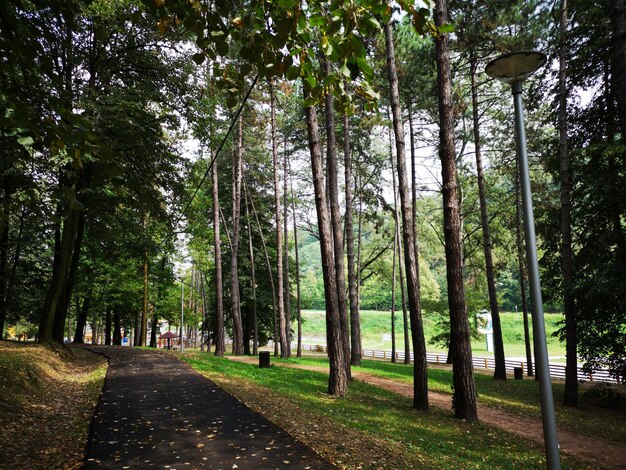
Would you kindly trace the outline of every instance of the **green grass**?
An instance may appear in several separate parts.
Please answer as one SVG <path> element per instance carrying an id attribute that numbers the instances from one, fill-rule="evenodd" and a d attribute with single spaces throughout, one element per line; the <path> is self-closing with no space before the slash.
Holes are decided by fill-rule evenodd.
<path id="1" fill-rule="evenodd" d="M 293 405 L 336 423 L 337 433 L 344 426 L 374 435 L 383 440 L 400 446 L 423 463 L 422 468 L 544 468 L 545 462 L 541 447 L 520 438 L 479 423 L 464 423 L 453 418 L 450 412 L 434 409 L 429 413 L 421 413 L 412 409 L 410 399 L 361 382 L 351 384 L 349 396 L 341 400 L 333 399 L 326 394 L 328 374 L 290 368 L 276 367 L 261 369 L 254 365 L 235 362 L 201 353 L 191 353 L 182 357 L 196 369 L 217 381 L 223 379 L 244 381 L 288 398 Z M 566 458 L 566 467 L 577 468 L 576 462 Z"/>
<path id="2" fill-rule="evenodd" d="M 391 349 L 391 339 L 383 339 L 383 335 L 391 335 L 391 312 L 363 310 L 360 312 L 361 318 L 361 330 L 363 347 L 367 349 Z M 521 313 L 501 312 L 501 318 L 505 355 L 525 357 L 523 321 Z M 302 314 L 303 321 L 302 332 L 305 342 L 325 342 L 325 312 L 317 310 L 304 310 Z M 550 356 L 565 356 L 565 348 L 563 344 L 551 334 L 560 327 L 556 324 L 564 318 L 561 314 L 545 314 L 548 348 Z M 436 327 L 434 317 L 425 312 L 423 319 L 424 329 L 428 352 L 446 352 L 442 346 L 430 344 L 430 338 L 436 334 Z M 481 335 L 479 339 L 472 339 L 472 349 L 474 354 L 484 356 L 493 356 L 493 352 L 487 352 L 484 336 Z M 403 349 L 403 337 L 402 310 L 396 312 L 396 346 L 399 350 Z"/>
<path id="3" fill-rule="evenodd" d="M 610 409 L 598 405 L 598 401 L 585 394 L 586 388 L 581 389 L 579 408 L 573 409 L 562 405 L 561 400 L 564 390 L 564 383 L 554 383 L 553 388 L 558 425 L 590 436 L 599 437 L 621 443 L 626 442 L 626 409 Z M 475 374 L 475 380 L 480 402 L 513 413 L 540 419 L 541 414 L 538 382 L 532 380 L 516 381 L 512 380 L 502 381 L 494 381 L 491 375 Z M 352 369 L 407 383 L 412 383 L 413 366 L 373 360 L 363 360 L 361 366 Z M 429 389 L 451 394 L 452 372 L 448 369 L 429 368 Z M 291 358 L 284 362 L 327 366 L 328 362 L 324 357 Z M 274 359 L 280 363 L 285 360 Z"/>

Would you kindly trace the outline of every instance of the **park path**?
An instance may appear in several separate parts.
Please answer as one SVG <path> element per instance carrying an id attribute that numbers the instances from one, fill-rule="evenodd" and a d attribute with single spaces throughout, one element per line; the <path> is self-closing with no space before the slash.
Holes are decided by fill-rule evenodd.
<path id="1" fill-rule="evenodd" d="M 247 407 L 187 365 L 169 354 L 127 347 L 94 347 L 88 349 L 107 356 L 110 362 L 102 394 L 92 421 L 85 463 L 85 469 L 113 468 L 118 469 L 155 467 L 177 469 L 207 468 L 216 469 L 260 469 L 293 468 L 329 469 L 336 468 L 286 432 Z"/>
<path id="2" fill-rule="evenodd" d="M 558 429 L 558 435 L 560 450 L 591 463 L 595 467 L 600 466 L 604 468 L 621 469 L 626 469 L 626 446 L 600 438 L 596 438 L 565 429 Z M 543 430 L 541 421 L 534 419 L 514 414 L 478 403 L 478 413 L 480 421 L 499 428 L 543 445 Z M 361 372 L 352 370 L 352 378 L 406 396 L 413 397 L 413 385 Z M 451 395 L 435 391 L 429 390 L 429 403 L 435 407 L 451 410 Z M 328 368 L 298 364 L 274 363 L 275 366 L 289 367 L 324 373 L 328 374 Z M 257 363 L 258 359 L 250 357 L 236 357 L 228 356 L 231 360 L 248 363 Z"/>

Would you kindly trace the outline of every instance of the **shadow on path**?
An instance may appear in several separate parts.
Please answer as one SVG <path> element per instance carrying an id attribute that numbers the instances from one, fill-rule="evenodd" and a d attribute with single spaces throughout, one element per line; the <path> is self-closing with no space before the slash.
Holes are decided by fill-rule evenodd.
<path id="1" fill-rule="evenodd" d="M 331 469 L 335 468 L 293 437 L 241 403 L 185 364 L 170 355 L 127 347 L 92 347 L 92 351 L 104 354 L 111 360 L 102 394 L 93 418 L 86 454 L 85 469 L 138 467 L 234 469 L 289 468 Z"/>

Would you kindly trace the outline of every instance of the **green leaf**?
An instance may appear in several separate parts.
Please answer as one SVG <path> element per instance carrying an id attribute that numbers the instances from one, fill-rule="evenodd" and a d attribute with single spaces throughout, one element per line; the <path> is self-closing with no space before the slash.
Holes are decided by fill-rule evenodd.
<path id="1" fill-rule="evenodd" d="M 344 62 L 341 68 L 341 73 L 346 77 L 351 77 L 351 71 L 349 67 L 348 66 L 347 62 Z"/>
<path id="2" fill-rule="evenodd" d="M 326 34 L 328 36 L 332 35 L 336 33 L 341 29 L 342 23 L 340 20 L 336 20 L 331 23 L 327 29 Z"/>
<path id="3" fill-rule="evenodd" d="M 378 30 L 382 29 L 381 28 L 381 26 L 377 19 L 373 17 L 369 17 L 367 20 L 368 22 Z"/>
<path id="4" fill-rule="evenodd" d="M 204 62 L 205 58 L 205 55 L 202 53 L 195 53 L 197 54 L 193 54 L 192 59 L 196 64 L 200 65 Z"/>
<path id="5" fill-rule="evenodd" d="M 287 80 L 294 80 L 298 78 L 300 74 L 300 67 L 298 66 L 292 66 L 287 69 L 286 76 Z"/>
<path id="6" fill-rule="evenodd" d="M 26 137 L 21 137 L 17 139 L 17 142 L 21 145 L 25 147 L 28 147 L 33 145 L 34 143 L 34 139 L 30 136 L 24 136 Z"/>
<path id="7" fill-rule="evenodd" d="M 450 24 L 451 23 L 446 23 L 438 28 L 439 32 L 443 34 L 450 33 L 454 31 L 455 29 L 454 25 Z"/>
<path id="8" fill-rule="evenodd" d="M 109 34 L 106 28 L 100 26 L 98 27 L 97 27 L 94 34 L 97 41 L 105 41 L 109 38 Z"/>
<path id="9" fill-rule="evenodd" d="M 314 76 L 312 75 L 307 75 L 305 78 L 306 82 L 308 83 L 311 88 L 315 88 L 317 84 L 317 82 Z"/>
<path id="10" fill-rule="evenodd" d="M 347 68 L 348 68 L 350 72 L 350 76 L 351 80 L 355 80 L 359 75 L 360 74 L 360 70 L 359 65 L 355 62 L 350 61 L 348 62 L 347 63 Z"/>
<path id="11" fill-rule="evenodd" d="M 237 97 L 233 95 L 231 95 L 227 97 L 227 107 L 230 109 L 232 109 L 236 107 L 238 102 Z"/>

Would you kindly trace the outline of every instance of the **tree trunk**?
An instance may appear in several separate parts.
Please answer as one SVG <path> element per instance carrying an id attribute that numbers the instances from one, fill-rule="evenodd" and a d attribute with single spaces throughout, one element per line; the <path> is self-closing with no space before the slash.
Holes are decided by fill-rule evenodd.
<path id="1" fill-rule="evenodd" d="M 479 121 L 477 71 L 478 59 L 472 51 L 470 59 L 471 88 L 474 143 L 477 172 L 481 221 L 483 236 L 483 246 L 489 299 L 493 328 L 495 369 L 493 378 L 499 380 L 506 380 L 506 367 L 501 324 L 496 289 L 492 255 L 490 231 L 487 204 L 487 197 L 482 163 Z"/>
<path id="2" fill-rule="evenodd" d="M 216 288 L 215 293 L 216 328 L 215 337 L 215 356 L 223 356 L 225 351 L 225 326 L 223 296 L 223 279 L 221 249 L 220 228 L 219 184 L 218 179 L 218 163 L 215 159 L 212 169 L 212 185 L 213 207 L 213 219 L 215 270 L 215 284 Z"/>
<path id="3" fill-rule="evenodd" d="M 273 163 L 274 181 L 275 211 L 276 248 L 277 258 L 276 256 L 277 282 L 277 300 L 279 328 L 280 354 L 281 358 L 289 358 L 288 337 L 286 329 L 286 318 L 284 294 L 283 250 L 283 230 L 282 223 L 279 176 L 278 163 L 278 153 L 276 135 L 275 100 L 274 96 L 273 83 L 270 81 L 269 85 L 271 110 L 271 132 Z"/>
<path id="4" fill-rule="evenodd" d="M 278 330 L 276 290 L 269 255 L 259 219 L 254 203 L 248 194 L 246 185 L 244 185 L 246 204 L 250 204 L 252 208 L 260 235 L 263 248 L 271 286 L 272 293 L 273 309 L 274 344 L 274 356 L 278 356 L 278 343 L 277 339 L 279 334 Z"/>
<path id="5" fill-rule="evenodd" d="M 516 237 L 517 255 L 521 301 L 524 327 L 525 348 L 527 363 L 527 376 L 534 376 L 533 367 L 533 363 L 531 349 L 531 338 L 529 329 L 528 310 L 526 298 L 524 259 L 524 249 L 521 231 L 521 211 L 520 200 L 519 177 L 519 171 L 516 164 L 515 176 L 516 214 Z"/>
<path id="6" fill-rule="evenodd" d="M 457 183 L 455 152 L 453 137 L 453 117 L 448 38 L 444 33 L 436 38 L 440 132 L 440 141 L 439 152 L 442 168 L 445 246 L 450 320 L 451 351 L 453 358 L 453 384 L 454 388 L 453 405 L 456 418 L 477 421 L 476 397 L 468 319 L 467 319 L 463 278 L 462 246 L 459 207 L 459 191 Z M 447 22 L 447 6 L 445 0 L 435 0 L 435 24 L 439 27 Z"/>
<path id="7" fill-rule="evenodd" d="M 411 169 L 411 179 L 412 201 L 412 214 L 413 218 L 412 223 L 413 231 L 416 237 L 415 244 L 415 257 L 417 261 L 419 258 L 419 252 L 417 236 L 417 189 L 416 166 L 416 157 L 415 140 L 413 122 L 413 113 L 411 104 L 409 100 L 408 107 L 409 135 L 410 141 Z"/>
<path id="8" fill-rule="evenodd" d="M 338 297 L 331 222 L 326 197 L 326 189 L 324 183 L 324 176 L 316 110 L 314 106 L 307 106 L 305 110 L 306 123 L 311 157 L 312 174 L 320 240 L 320 245 L 325 294 L 326 314 L 327 344 L 330 368 L 328 393 L 335 396 L 343 396 L 347 395 L 348 379 L 342 331 L 340 322 L 339 301 Z"/>
<path id="9" fill-rule="evenodd" d="M 6 293 L 13 292 L 14 285 L 16 278 L 17 267 L 21 259 L 22 241 L 22 236 L 24 225 L 26 207 L 22 207 L 19 224 L 12 264 L 11 272 L 7 280 L 5 279 L 6 283 L 4 294 L 0 298 L 1 305 L 0 306 L 0 335 L 1 337 L 4 330 L 4 325 L 7 317 L 10 311 L 11 299 Z"/>
<path id="10" fill-rule="evenodd" d="M 297 231 L 295 203 L 295 199 L 293 187 L 293 178 L 290 179 L 291 189 L 292 217 L 293 221 L 294 244 L 295 256 L 296 282 L 296 296 L 297 318 L 297 357 L 302 357 L 302 329 L 301 306 L 301 296 L 300 277 L 299 254 Z"/>
<path id="11" fill-rule="evenodd" d="M 405 289 L 405 278 L 401 261 L 398 266 L 399 276 L 399 284 L 400 286 L 403 324 L 404 354 L 404 363 L 409 365 L 411 361 L 410 348 L 409 327 L 410 327 L 407 316 L 407 307 Z M 397 187 L 394 169 L 394 164 L 391 135 L 389 135 L 390 150 L 392 177 L 392 182 L 394 198 L 394 219 L 395 223 L 394 238 L 394 260 L 397 252 L 398 258 L 400 261 L 403 257 L 402 245 L 400 242 L 400 215 L 398 210 Z M 395 286 L 395 274 L 393 277 Z M 415 222 L 412 227 L 415 228 Z M 418 253 L 417 248 L 415 253 Z"/>
<path id="12" fill-rule="evenodd" d="M 560 8 L 559 75 L 559 152 L 561 187 L 560 189 L 562 241 L 561 251 L 566 341 L 566 374 L 563 402 L 565 406 L 577 407 L 578 398 L 577 330 L 573 289 L 572 233 L 570 196 L 571 188 L 568 149 L 568 123 L 567 100 L 568 96 L 567 83 L 567 47 L 566 38 L 568 22 L 567 0 L 560 0 Z"/>
<path id="13" fill-rule="evenodd" d="M 360 176 L 357 179 L 359 184 L 354 183 L 357 188 L 359 193 L 359 203 L 357 213 L 357 248 L 356 271 L 356 283 L 357 305 L 357 310 L 360 310 L 360 290 L 362 282 L 362 242 L 363 212 L 363 207 L 362 180 Z"/>
<path id="14" fill-rule="evenodd" d="M 118 345 L 118 346 L 122 344 L 121 329 L 121 306 L 116 305 L 113 310 L 113 322 L 114 326 L 113 331 L 113 345 Z"/>
<path id="15" fill-rule="evenodd" d="M 153 315 L 151 321 L 150 336 L 149 347 L 154 348 L 158 347 L 157 346 L 158 321 L 158 316 L 156 305 L 156 303 L 153 307 Z"/>
<path id="16" fill-rule="evenodd" d="M 75 239 L 71 261 L 64 289 L 57 304 L 54 318 L 52 339 L 57 342 L 63 343 L 63 330 L 74 286 L 79 264 L 82 242 L 83 241 L 85 217 L 84 213 L 79 213 L 78 226 Z"/>
<path id="17" fill-rule="evenodd" d="M 83 301 L 82 308 L 81 306 L 80 312 L 77 313 L 77 322 L 73 342 L 79 344 L 84 344 L 84 332 L 90 308 L 91 300 L 91 295 L 87 295 Z"/>
<path id="18" fill-rule="evenodd" d="M 40 320 L 38 338 L 40 343 L 48 343 L 53 341 L 54 327 L 54 320 L 58 304 L 61 297 L 65 292 L 69 270 L 76 238 L 80 213 L 77 211 L 72 210 L 63 224 L 62 234 L 60 238 L 60 243 L 55 244 L 55 250 L 52 274 L 50 285 L 47 292 Z"/>
<path id="19" fill-rule="evenodd" d="M 203 273 L 201 279 L 201 286 L 203 302 L 203 316 L 204 320 L 203 323 L 204 328 L 203 335 L 203 341 L 207 348 L 207 352 L 211 353 L 211 329 L 213 325 L 213 322 L 209 320 L 208 305 L 206 291 L 206 286 L 208 282 L 206 278 L 206 273 Z"/>
<path id="20" fill-rule="evenodd" d="M 253 347 L 252 354 L 256 356 L 258 353 L 258 338 L 257 309 L 256 280 L 255 260 L 252 236 L 252 225 L 250 219 L 248 203 L 246 198 L 245 204 L 246 216 L 246 221 L 248 228 L 248 242 L 251 270 L 252 305 L 253 309 L 252 325 Z M 249 341 L 247 337 L 245 341 Z"/>
<path id="21" fill-rule="evenodd" d="M 0 218 L 0 303 L 0 339 L 3 338 L 4 325 L 6 317 L 6 305 L 8 302 L 7 290 L 9 278 L 7 265 L 8 257 L 9 232 L 10 224 L 10 210 L 12 194 L 12 189 L 8 181 L 8 177 L 4 177 L 4 197 L 2 203 L 2 215 Z"/>
<path id="22" fill-rule="evenodd" d="M 105 324 L 105 345 L 109 346 L 112 342 L 112 311 L 111 307 L 107 307 L 106 311 Z"/>
<path id="23" fill-rule="evenodd" d="M 148 255 L 147 250 L 144 251 L 143 274 L 143 300 L 141 317 L 140 330 L 138 344 L 140 346 L 145 346 L 146 344 L 147 329 L 148 307 Z"/>
<path id="24" fill-rule="evenodd" d="M 231 311 L 233 326 L 233 344 L 232 351 L 233 355 L 243 355 L 243 331 L 240 302 L 240 295 L 238 271 L 238 252 L 240 224 L 241 194 L 241 187 L 243 164 L 242 157 L 243 147 L 243 127 L 242 116 L 240 115 L 238 121 L 238 127 L 233 157 L 232 180 L 232 209 L 233 213 L 232 230 L 231 268 L 230 272 L 231 280 Z"/>
<path id="25" fill-rule="evenodd" d="M 409 194 L 405 152 L 404 131 L 398 91 L 398 82 L 395 61 L 395 56 L 392 31 L 390 23 L 385 23 L 384 28 L 386 47 L 387 68 L 390 85 L 390 98 L 396 146 L 396 162 L 399 186 L 402 220 L 405 268 L 407 279 L 408 296 L 414 357 L 414 392 L 413 407 L 422 410 L 428 410 L 428 380 L 425 343 L 421 312 L 418 261 L 416 257 L 415 241 L 416 237 L 413 231 L 413 219 L 411 209 L 411 202 Z"/>
<path id="26" fill-rule="evenodd" d="M 391 330 L 392 350 L 391 352 L 392 356 L 391 360 L 394 364 L 396 361 L 396 348 L 395 325 L 395 304 L 396 282 L 396 261 L 398 238 L 398 220 L 397 216 L 394 220 L 394 230 L 393 253 L 392 257 L 391 300 Z M 395 186 L 394 186 L 394 207 L 396 203 Z M 392 175 L 393 173 L 393 163 L 392 165 Z"/>
<path id="27" fill-rule="evenodd" d="M 332 92 L 328 91 L 325 94 L 326 150 L 326 179 L 328 187 L 328 199 L 330 210 L 332 233 L 332 240 L 334 244 L 334 262 L 335 275 L 341 332 L 341 339 L 344 350 L 345 367 L 348 381 L 351 377 L 350 362 L 350 346 L 348 308 L 345 277 L 343 247 L 343 230 L 341 219 L 339 201 L 336 138 L 334 115 L 334 103 Z M 321 63 L 323 75 L 327 76 L 330 71 L 330 65 L 327 58 L 323 58 Z"/>
<path id="28" fill-rule="evenodd" d="M 399 252 L 399 245 L 400 241 L 399 232 L 399 218 L 398 205 L 397 186 L 395 172 L 395 164 L 393 156 L 393 142 L 391 134 L 391 129 L 388 129 L 389 145 L 390 168 L 392 176 L 393 202 L 394 224 L 392 266 L 392 279 L 391 302 L 391 325 L 392 347 L 392 362 L 396 363 L 396 348 L 395 325 L 395 307 L 396 303 L 395 299 L 396 289 L 396 257 Z M 405 338 L 407 333 L 406 329 L 407 327 L 405 322 L 404 327 Z M 401 257 L 397 258 L 401 260 Z"/>
<path id="29" fill-rule="evenodd" d="M 361 356 L 362 348 L 360 326 L 360 315 L 358 302 L 357 283 L 355 267 L 353 211 L 351 156 L 350 133 L 349 118 L 347 112 L 343 116 L 344 138 L 343 147 L 344 153 L 344 171 L 345 193 L 345 224 L 348 278 L 348 283 L 351 335 L 351 365 L 357 366 L 361 364 Z"/>
<path id="30" fill-rule="evenodd" d="M 410 364 L 411 360 L 410 342 L 409 331 L 410 327 L 407 315 L 407 306 L 405 288 L 405 278 L 402 264 L 401 262 L 398 266 L 400 286 L 401 302 L 403 317 L 403 324 L 404 332 L 403 336 L 404 342 L 404 364 Z M 397 224 L 396 229 L 398 259 L 402 259 L 402 245 L 400 242 L 400 228 Z M 399 214 L 396 213 L 396 220 L 399 220 Z"/>
<path id="31" fill-rule="evenodd" d="M 612 76 L 615 89 L 615 95 L 617 99 L 620 128 L 622 136 L 626 135 L 626 82 L 623 78 L 626 73 L 626 6 L 624 0 L 611 0 L 611 13 L 613 64 Z M 565 16 L 565 23 L 567 26 L 567 16 Z M 567 8 L 562 8 L 562 13 Z"/>
<path id="32" fill-rule="evenodd" d="M 140 321 L 141 321 L 140 317 L 140 313 L 136 310 L 133 315 L 134 317 L 133 334 L 133 338 L 132 345 L 135 346 L 139 346 L 140 328 Z"/>
<path id="33" fill-rule="evenodd" d="M 284 166 L 283 171 L 284 175 L 283 180 L 283 201 L 284 213 L 283 222 L 284 226 L 283 251 L 284 265 L 285 313 L 286 330 L 287 340 L 287 357 L 291 357 L 291 302 L 289 262 L 289 253 L 288 230 L 288 200 L 287 196 L 288 178 L 288 156 L 285 148 L 284 150 Z"/>

